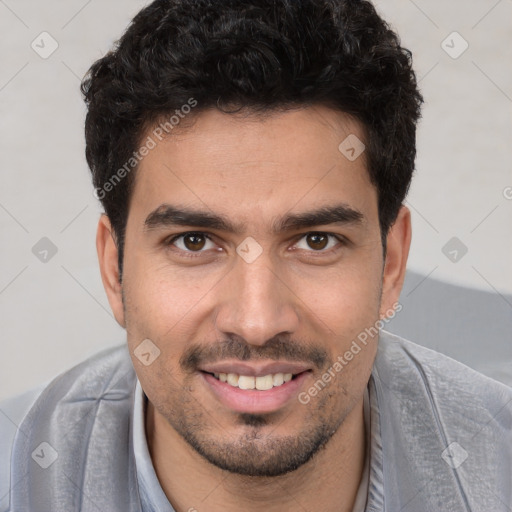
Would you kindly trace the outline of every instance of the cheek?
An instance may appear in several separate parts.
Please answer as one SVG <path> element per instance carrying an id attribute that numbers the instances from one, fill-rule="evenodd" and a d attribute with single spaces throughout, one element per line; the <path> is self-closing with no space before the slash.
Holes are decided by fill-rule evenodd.
<path id="1" fill-rule="evenodd" d="M 200 304 L 205 295 L 215 287 L 215 276 L 190 279 L 194 276 L 189 272 L 171 271 L 169 266 L 164 263 L 160 264 L 152 263 L 150 257 L 143 261 L 141 257 L 140 265 L 133 265 L 128 269 L 124 283 L 125 305 L 128 331 L 139 336 L 163 340 L 171 338 L 176 341 L 180 341 L 182 333 L 194 324 L 194 317 L 200 309 Z"/>
<path id="2" fill-rule="evenodd" d="M 381 273 L 378 261 L 367 258 L 353 258 L 352 261 L 343 263 L 332 269 L 310 269 L 306 272 L 297 272 L 288 278 L 291 288 L 301 300 L 305 306 L 306 314 L 323 322 L 324 328 L 344 338 L 354 335 L 378 319 L 381 287 Z"/>
<path id="3" fill-rule="evenodd" d="M 166 402 L 172 394 L 180 397 L 182 386 L 188 386 L 187 376 L 182 373 L 178 362 L 192 339 L 206 339 L 211 333 L 204 332 L 204 315 L 208 315 L 204 305 L 208 300 L 208 295 L 215 292 L 215 284 L 220 277 L 212 275 L 191 280 L 191 273 L 171 272 L 167 265 L 150 263 L 149 258 L 145 265 L 136 266 L 132 265 L 126 273 L 124 285 L 127 339 L 134 367 L 144 389 L 155 405 Z M 158 357 L 147 367 L 136 356 L 137 349 L 143 341 L 148 339 L 158 348 Z"/>

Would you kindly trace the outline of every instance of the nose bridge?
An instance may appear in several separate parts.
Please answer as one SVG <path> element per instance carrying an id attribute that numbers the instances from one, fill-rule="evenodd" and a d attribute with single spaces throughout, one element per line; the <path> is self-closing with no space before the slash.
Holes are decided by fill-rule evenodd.
<path id="1" fill-rule="evenodd" d="M 224 334 L 235 334 L 242 337 L 247 343 L 261 345 L 278 334 L 292 333 L 297 329 L 298 317 L 294 306 L 293 295 L 278 276 L 279 270 L 269 257 L 263 254 L 250 264 L 242 258 L 237 259 L 228 279 L 224 284 L 226 288 L 225 298 L 219 306 L 216 318 L 216 327 Z"/>

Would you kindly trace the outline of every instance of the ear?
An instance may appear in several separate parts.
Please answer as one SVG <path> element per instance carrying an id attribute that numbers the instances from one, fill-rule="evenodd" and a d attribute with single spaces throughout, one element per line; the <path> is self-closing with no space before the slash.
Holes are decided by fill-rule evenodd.
<path id="1" fill-rule="evenodd" d="M 103 285 L 107 295 L 110 306 L 114 314 L 116 320 L 124 329 L 125 325 L 124 312 L 122 297 L 122 287 L 119 280 L 118 251 L 114 233 L 110 221 L 106 215 L 102 214 L 98 223 L 96 242 L 97 251 Z"/>
<path id="2" fill-rule="evenodd" d="M 411 240 L 411 223 L 410 210 L 406 207 L 402 205 L 395 221 L 388 233 L 387 238 L 387 245 L 386 256 L 383 274 L 382 292 L 380 316 L 384 317 L 386 313 L 393 309 L 393 305 L 398 302 L 402 288 L 405 276 L 406 266 Z"/>

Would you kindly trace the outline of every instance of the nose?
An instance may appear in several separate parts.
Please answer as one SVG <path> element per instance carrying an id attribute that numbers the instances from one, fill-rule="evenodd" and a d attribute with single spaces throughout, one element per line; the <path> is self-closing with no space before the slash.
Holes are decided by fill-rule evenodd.
<path id="1" fill-rule="evenodd" d="M 279 335 L 296 333 L 299 323 L 297 300 L 285 278 L 279 274 L 278 267 L 272 265 L 271 260 L 262 254 L 256 261 L 249 263 L 240 258 L 236 261 L 235 266 L 223 282 L 222 300 L 217 309 L 216 316 L 216 329 L 225 336 L 241 336 L 248 344 L 257 345 L 263 345 L 272 338 Z"/>

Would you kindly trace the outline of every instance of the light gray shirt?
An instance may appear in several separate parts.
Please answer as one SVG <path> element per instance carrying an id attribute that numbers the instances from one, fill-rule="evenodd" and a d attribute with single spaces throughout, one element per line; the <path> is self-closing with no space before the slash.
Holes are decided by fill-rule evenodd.
<path id="1" fill-rule="evenodd" d="M 449 358 L 382 331 L 365 402 L 365 422 L 369 438 L 366 464 L 354 510 L 369 512 L 453 512 L 510 512 L 512 505 L 512 389 L 488 378 Z M 149 456 L 144 429 L 144 395 L 137 380 L 126 345 L 100 353 L 56 378 L 38 397 L 25 395 L 0 404 L 0 512 L 93 511 L 102 510 L 125 512 L 173 511 L 159 484 Z"/>
<path id="2" fill-rule="evenodd" d="M 147 404 L 147 398 L 143 391 L 140 383 L 137 378 L 134 400 L 133 415 L 133 444 L 137 473 L 139 491 L 143 512 L 175 512 L 161 486 L 155 471 L 148 448 L 145 429 L 145 420 Z M 28 411 L 46 386 L 45 384 L 18 396 L 0 403 L 0 461 L 0 512 L 7 512 L 9 508 L 10 465 L 6 463 L 10 460 L 12 444 L 17 427 Z M 368 492 L 370 427 L 368 389 L 366 389 L 364 396 L 364 413 L 367 448 L 365 454 L 365 462 L 362 477 L 353 512 L 364 512 Z"/>

